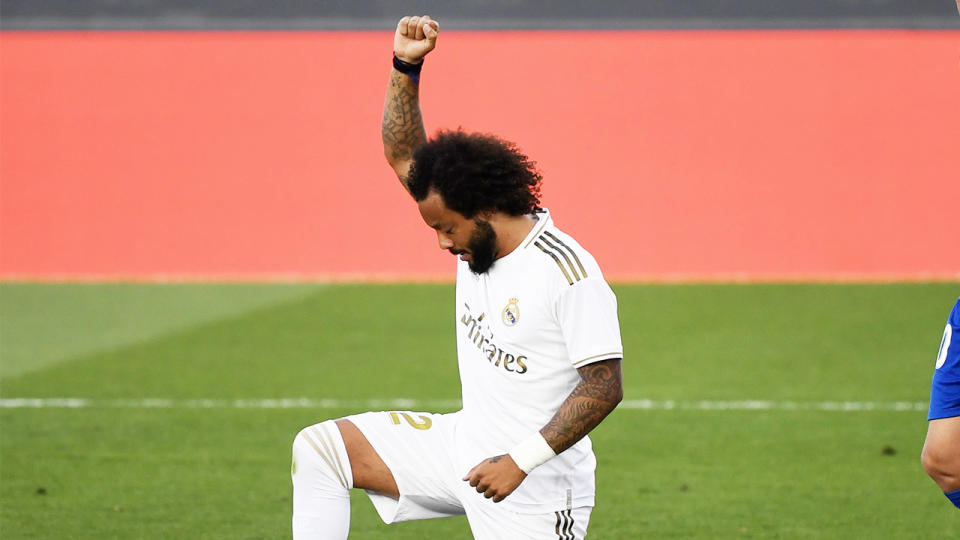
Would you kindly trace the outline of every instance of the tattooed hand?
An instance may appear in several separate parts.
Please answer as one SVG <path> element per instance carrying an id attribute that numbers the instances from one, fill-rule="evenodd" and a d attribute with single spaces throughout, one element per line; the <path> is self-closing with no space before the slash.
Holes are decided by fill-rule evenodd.
<path id="1" fill-rule="evenodd" d="M 486 498 L 492 498 L 494 503 L 500 502 L 514 491 L 527 476 L 516 464 L 508 453 L 490 458 L 473 467 L 462 480 L 467 482 Z"/>

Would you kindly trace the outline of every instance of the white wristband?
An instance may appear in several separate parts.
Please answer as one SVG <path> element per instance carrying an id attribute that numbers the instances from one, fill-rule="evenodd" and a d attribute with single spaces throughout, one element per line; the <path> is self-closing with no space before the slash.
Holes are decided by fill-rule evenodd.
<path id="1" fill-rule="evenodd" d="M 535 468 L 557 455 L 539 432 L 537 432 L 521 442 L 508 453 L 521 470 L 528 474 Z"/>

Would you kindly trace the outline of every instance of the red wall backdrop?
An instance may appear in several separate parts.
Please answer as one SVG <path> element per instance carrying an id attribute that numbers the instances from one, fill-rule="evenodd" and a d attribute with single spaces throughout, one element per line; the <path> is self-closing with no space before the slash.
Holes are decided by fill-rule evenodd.
<path id="1" fill-rule="evenodd" d="M 960 277 L 960 32 L 858 31 L 670 32 L 443 32 L 423 71 L 422 98 L 428 130 L 459 127 L 496 133 L 518 142 L 539 163 L 545 175 L 544 201 L 561 227 L 578 237 L 614 279 L 947 279 Z M 382 157 L 379 126 L 393 35 L 379 32 L 255 33 L 3 32 L 0 41 L 0 277 L 6 279 L 297 278 L 440 278 L 453 276 L 453 257 L 441 251 Z"/>

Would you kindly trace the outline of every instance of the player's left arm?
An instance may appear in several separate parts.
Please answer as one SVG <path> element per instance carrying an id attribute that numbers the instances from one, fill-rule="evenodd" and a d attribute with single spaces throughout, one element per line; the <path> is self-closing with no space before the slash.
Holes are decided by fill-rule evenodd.
<path id="1" fill-rule="evenodd" d="M 621 359 L 609 359 L 589 364 L 578 369 L 581 380 L 548 423 L 538 433 L 550 448 L 541 450 L 534 447 L 529 450 L 533 453 L 552 450 L 554 456 L 569 448 L 595 428 L 620 402 L 623 396 Z M 517 488 L 527 475 L 509 453 L 487 459 L 471 469 L 463 479 L 487 498 L 493 498 L 493 502 L 500 502 Z M 534 439 L 534 445 L 539 443 Z"/>
<path id="2" fill-rule="evenodd" d="M 572 446 L 590 432 L 619 404 L 623 397 L 621 359 L 610 359 L 589 364 L 578 369 L 581 381 L 566 399 L 551 420 L 539 432 L 554 452 L 558 454 Z"/>

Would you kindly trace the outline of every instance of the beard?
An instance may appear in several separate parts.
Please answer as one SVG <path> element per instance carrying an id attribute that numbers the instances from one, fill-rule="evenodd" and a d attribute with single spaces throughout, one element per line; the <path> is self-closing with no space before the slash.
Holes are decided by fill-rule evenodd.
<path id="1" fill-rule="evenodd" d="M 476 274 L 481 274 L 487 272 L 493 264 L 496 258 L 497 252 L 497 237 L 496 233 L 489 222 L 475 219 L 476 228 L 469 239 L 467 246 L 472 259 L 468 262 L 469 269 Z"/>

